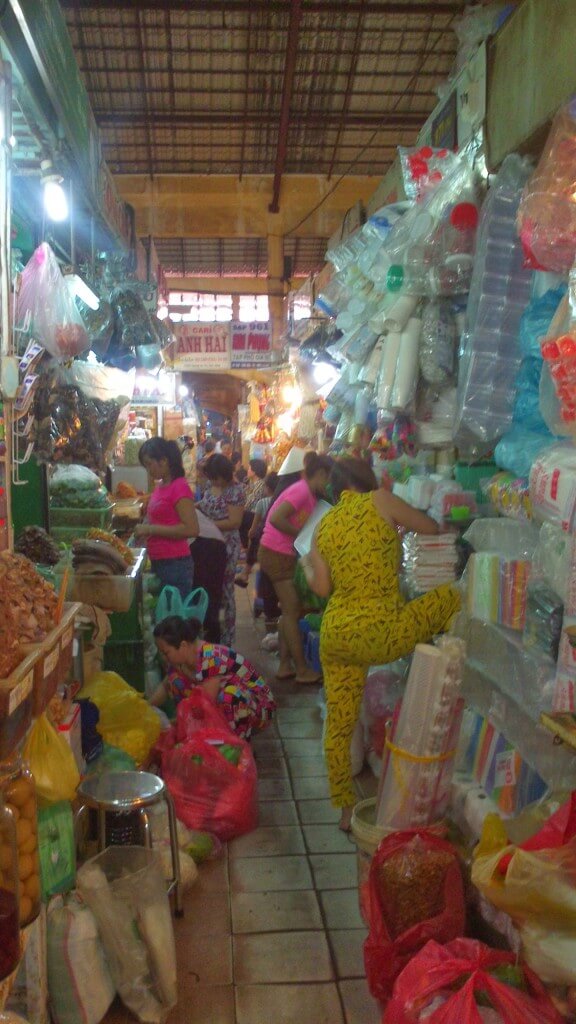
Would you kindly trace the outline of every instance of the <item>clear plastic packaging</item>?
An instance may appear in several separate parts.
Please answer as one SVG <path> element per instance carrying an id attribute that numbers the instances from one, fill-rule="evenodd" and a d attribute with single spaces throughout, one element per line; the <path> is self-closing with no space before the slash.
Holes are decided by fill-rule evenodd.
<path id="1" fill-rule="evenodd" d="M 21 927 L 28 925 L 37 917 L 40 910 L 40 871 L 38 851 L 38 834 L 36 788 L 34 778 L 29 768 L 17 754 L 11 760 L 0 765 L 0 793 L 3 797 L 5 805 L 12 813 L 17 821 L 17 852 L 20 889 L 19 900 L 19 917 Z"/>
<path id="2" fill-rule="evenodd" d="M 51 355 L 58 359 L 71 359 L 89 348 L 89 338 L 80 313 L 60 269 L 56 256 L 48 244 L 44 241 L 32 255 L 22 274 L 16 300 L 16 323 L 21 327 L 31 316 L 31 330 L 33 335 Z"/>
<path id="3" fill-rule="evenodd" d="M 457 336 L 456 322 L 449 303 L 445 300 L 432 300 L 425 303 L 422 312 L 422 328 L 420 342 L 420 371 L 425 382 L 439 386 L 447 384 L 454 377 Z"/>
<path id="4" fill-rule="evenodd" d="M 408 199 L 420 200 L 429 191 L 438 187 L 448 173 L 453 170 L 458 161 L 458 156 L 448 149 L 425 146 L 411 149 L 399 146 L 398 151 L 405 193 Z"/>
<path id="5" fill-rule="evenodd" d="M 567 443 L 549 446 L 537 456 L 530 470 L 530 495 L 534 518 L 540 521 L 546 521 L 560 526 L 569 532 L 573 531 L 576 520 L 576 448 Z"/>
<path id="6" fill-rule="evenodd" d="M 560 109 L 555 118 L 541 158 L 536 169 L 525 187 L 518 213 L 518 229 L 526 257 L 533 269 L 542 269 L 563 273 L 567 272 L 573 264 L 576 253 L 576 207 L 573 200 L 576 189 L 576 100 L 572 99 L 569 103 Z"/>

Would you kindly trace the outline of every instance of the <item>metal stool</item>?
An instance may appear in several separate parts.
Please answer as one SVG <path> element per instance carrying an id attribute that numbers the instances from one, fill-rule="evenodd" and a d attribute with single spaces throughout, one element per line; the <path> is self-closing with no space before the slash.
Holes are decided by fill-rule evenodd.
<path id="1" fill-rule="evenodd" d="M 98 851 L 102 852 L 106 846 L 106 814 L 125 815 L 137 812 L 143 829 L 145 847 L 152 848 L 152 838 L 149 816 L 146 809 L 163 801 L 167 809 L 169 826 L 172 866 L 172 877 L 168 885 L 168 895 L 174 893 L 176 917 L 181 917 L 183 913 L 180 879 L 179 852 L 175 811 L 171 796 L 162 779 L 152 773 L 141 771 L 123 771 L 90 776 L 79 785 L 77 792 L 81 802 L 75 817 L 76 827 L 87 808 L 97 811 L 97 829 Z"/>

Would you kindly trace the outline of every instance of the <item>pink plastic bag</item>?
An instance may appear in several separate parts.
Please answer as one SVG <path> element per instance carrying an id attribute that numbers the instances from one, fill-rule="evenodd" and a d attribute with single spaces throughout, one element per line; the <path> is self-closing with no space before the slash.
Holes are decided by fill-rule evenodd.
<path id="1" fill-rule="evenodd" d="M 414 955 L 431 939 L 447 942 L 463 934 L 465 927 L 465 906 L 462 874 L 457 854 L 452 845 L 428 832 L 403 831 L 394 833 L 382 840 L 372 860 L 369 878 L 369 934 L 364 945 L 364 958 L 368 983 L 372 995 L 383 1003 L 390 997 L 395 979 Z M 414 906 L 430 897 L 435 907 L 424 920 L 415 920 Z M 430 870 L 435 874 L 435 890 L 430 887 Z M 433 854 L 443 855 L 433 867 Z M 426 880 L 428 893 L 423 896 Z"/>
<path id="2" fill-rule="evenodd" d="M 382 1024 L 415 1024 L 423 1019 L 428 1024 L 483 1024 L 477 997 L 486 1005 L 486 997 L 493 1008 L 507 1024 L 561 1024 L 562 1018 L 550 1000 L 543 985 L 532 971 L 523 964 L 518 964 L 514 954 L 492 949 L 474 940 L 459 938 L 443 946 L 432 940 L 408 964 L 396 980 L 393 996 L 385 1011 Z M 428 1015 L 423 1011 L 438 997 L 445 997 L 445 1001 Z"/>
<path id="3" fill-rule="evenodd" d="M 22 273 L 16 308 L 16 323 L 22 327 L 29 313 L 31 318 L 31 331 L 34 338 L 55 358 L 71 359 L 89 348 L 89 338 L 81 316 L 65 281 L 54 253 L 48 244 L 43 242 L 34 252 Z"/>
<path id="4" fill-rule="evenodd" d="M 188 828 L 214 833 L 220 840 L 227 840 L 248 832 L 256 827 L 258 815 L 257 796 L 257 772 L 253 756 L 248 744 L 233 734 L 227 727 L 200 730 L 190 739 L 162 753 L 162 774 L 174 801 L 177 816 Z"/>

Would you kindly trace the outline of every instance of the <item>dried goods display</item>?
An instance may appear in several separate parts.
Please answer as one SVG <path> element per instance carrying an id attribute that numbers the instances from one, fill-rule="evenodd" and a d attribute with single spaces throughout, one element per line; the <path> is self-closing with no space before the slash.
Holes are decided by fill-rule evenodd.
<path id="1" fill-rule="evenodd" d="M 388 930 L 393 939 L 420 922 L 438 915 L 442 908 L 444 899 L 443 882 L 447 870 L 453 862 L 453 855 L 443 850 L 428 850 L 422 847 L 421 841 L 415 840 L 383 863 L 379 870 L 382 899 Z"/>
<path id="2" fill-rule="evenodd" d="M 22 531 L 15 544 L 15 552 L 24 556 L 32 562 L 41 565 L 56 565 L 60 559 L 60 552 L 57 545 L 47 532 L 39 526 L 28 526 Z"/>
<path id="3" fill-rule="evenodd" d="M 116 549 L 119 554 L 127 564 L 129 566 L 134 564 L 135 559 L 133 550 L 119 538 L 109 532 L 95 528 L 88 530 L 87 539 L 90 540 L 100 541 L 109 545 Z"/>
<path id="4" fill-rule="evenodd" d="M 28 559 L 21 555 L 14 555 L 3 551 L 0 555 L 0 679 L 9 675 L 22 659 L 20 645 L 41 642 L 53 627 L 57 599 L 54 589 L 42 578 Z"/>
<path id="5" fill-rule="evenodd" d="M 120 407 L 115 401 L 87 397 L 79 386 L 60 367 L 53 367 L 42 375 L 35 395 L 34 406 L 34 422 L 32 436 L 36 458 L 39 462 L 58 463 L 76 463 L 95 469 L 103 469 L 105 465 L 105 455 L 111 443 L 120 413 Z"/>

